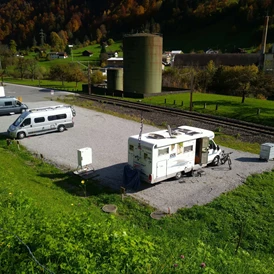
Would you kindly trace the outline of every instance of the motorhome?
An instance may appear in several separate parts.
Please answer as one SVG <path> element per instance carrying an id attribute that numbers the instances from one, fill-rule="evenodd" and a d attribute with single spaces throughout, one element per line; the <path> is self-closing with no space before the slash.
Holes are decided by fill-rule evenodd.
<path id="1" fill-rule="evenodd" d="M 26 112 L 22 113 L 8 129 L 8 133 L 10 137 L 15 138 L 22 139 L 27 136 L 35 135 L 50 132 L 57 131 L 62 132 L 66 129 L 74 126 L 73 118 L 76 114 L 75 110 L 72 106 L 56 105 L 58 106 L 53 106 L 37 108 L 29 109 Z"/>
<path id="2" fill-rule="evenodd" d="M 17 98 L 9 96 L 2 96 L 4 97 L 0 97 L 0 115 L 5 115 L 10 114 L 21 113 L 25 112 L 28 108 L 29 107 L 25 104 L 19 101 Z"/>
<path id="3" fill-rule="evenodd" d="M 141 180 L 151 184 L 157 183 L 173 177 L 179 179 L 184 174 L 193 174 L 194 171 L 206 166 L 210 164 L 214 165 L 218 165 L 221 153 L 221 149 L 214 141 L 215 133 L 209 130 L 187 126 L 180 126 L 174 129 L 162 130 L 154 132 L 132 136 L 128 140 L 128 164 L 131 168 L 139 170 L 140 178 Z"/>

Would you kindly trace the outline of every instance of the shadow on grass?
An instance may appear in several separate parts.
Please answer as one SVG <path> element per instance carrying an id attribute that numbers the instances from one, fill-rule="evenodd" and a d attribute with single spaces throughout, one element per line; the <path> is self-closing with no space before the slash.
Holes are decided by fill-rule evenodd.
<path id="1" fill-rule="evenodd" d="M 57 187 L 59 187 L 71 194 L 83 197 L 84 196 L 92 196 L 96 195 L 107 194 L 120 193 L 122 184 L 122 173 L 119 181 L 119 175 L 123 170 L 124 163 L 111 166 L 94 171 L 87 172 L 83 171 L 78 174 L 72 171 L 61 173 L 42 173 L 38 175 L 42 177 L 51 179 Z M 113 180 L 108 178 L 111 178 L 113 176 Z"/>

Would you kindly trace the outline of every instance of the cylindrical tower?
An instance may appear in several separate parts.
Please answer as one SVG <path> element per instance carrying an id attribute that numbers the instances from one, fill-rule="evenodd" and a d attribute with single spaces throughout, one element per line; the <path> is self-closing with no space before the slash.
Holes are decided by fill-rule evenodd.
<path id="1" fill-rule="evenodd" d="M 123 91 L 123 69 L 121 68 L 109 68 L 107 71 L 107 88 L 110 90 L 118 90 Z"/>
<path id="2" fill-rule="evenodd" d="M 123 42 L 123 61 L 124 73 L 123 88 L 125 92 L 131 92 L 144 94 L 149 93 L 160 93 L 162 84 L 162 54 L 163 40 L 162 36 L 143 33 L 125 36 L 124 35 Z"/>

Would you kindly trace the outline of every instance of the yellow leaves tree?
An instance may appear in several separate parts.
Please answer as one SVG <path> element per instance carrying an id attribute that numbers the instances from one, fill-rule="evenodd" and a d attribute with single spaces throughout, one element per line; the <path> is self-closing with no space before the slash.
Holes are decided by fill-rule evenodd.
<path id="1" fill-rule="evenodd" d="M 65 47 L 65 45 L 63 41 L 56 32 L 51 32 L 50 37 L 52 50 L 55 51 L 63 51 Z"/>

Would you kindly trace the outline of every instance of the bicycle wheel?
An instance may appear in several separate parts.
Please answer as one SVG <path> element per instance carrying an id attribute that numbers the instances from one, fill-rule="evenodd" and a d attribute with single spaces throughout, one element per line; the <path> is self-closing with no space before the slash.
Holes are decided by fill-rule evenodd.
<path id="1" fill-rule="evenodd" d="M 230 158 L 228 158 L 228 163 L 230 171 L 232 168 L 232 162 Z"/>

